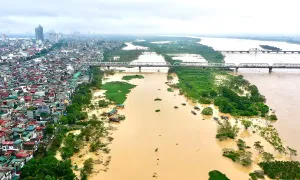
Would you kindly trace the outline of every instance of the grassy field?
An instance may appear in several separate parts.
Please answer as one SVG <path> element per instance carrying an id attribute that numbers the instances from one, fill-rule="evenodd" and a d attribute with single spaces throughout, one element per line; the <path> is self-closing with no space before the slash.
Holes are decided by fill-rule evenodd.
<path id="1" fill-rule="evenodd" d="M 105 94 L 107 99 L 114 102 L 118 104 L 120 104 L 124 103 L 127 97 L 127 94 L 130 93 L 131 89 L 135 87 L 136 86 L 125 82 L 109 82 L 105 84 L 102 87 L 103 90 L 106 90 Z"/>
<path id="2" fill-rule="evenodd" d="M 123 75 L 122 80 L 127 80 L 128 81 L 134 79 L 142 79 L 145 77 L 141 75 L 127 75 L 129 76 L 124 76 Z"/>

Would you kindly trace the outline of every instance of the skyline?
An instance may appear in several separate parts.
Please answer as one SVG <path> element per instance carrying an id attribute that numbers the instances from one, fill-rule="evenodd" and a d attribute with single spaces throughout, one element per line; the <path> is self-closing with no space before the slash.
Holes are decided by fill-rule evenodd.
<path id="1" fill-rule="evenodd" d="M 223 1 L 219 0 L 205 1 L 179 0 L 165 0 L 161 2 L 158 0 L 114 0 L 107 2 L 100 0 L 75 0 L 71 3 L 54 0 L 50 2 L 46 1 L 42 3 L 36 0 L 29 0 L 25 2 L 19 2 L 17 7 L 13 1 L 1 3 L 3 4 L 0 8 L 0 32 L 8 34 L 34 34 L 34 28 L 39 24 L 43 25 L 45 33 L 53 30 L 67 34 L 78 31 L 84 34 L 92 33 L 99 34 L 135 34 L 140 35 L 171 34 L 222 35 L 253 35 L 257 34 L 280 35 L 284 36 L 293 35 L 298 35 L 300 31 L 300 25 L 297 24 L 297 9 L 299 2 L 292 0 L 288 0 L 283 3 L 269 0 L 262 1 L 254 0 L 248 3 L 242 2 L 235 0 Z"/>

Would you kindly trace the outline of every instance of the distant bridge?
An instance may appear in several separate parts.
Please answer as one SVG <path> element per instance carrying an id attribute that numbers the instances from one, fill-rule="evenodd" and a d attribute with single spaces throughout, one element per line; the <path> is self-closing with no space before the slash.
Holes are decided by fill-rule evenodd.
<path id="1" fill-rule="evenodd" d="M 292 54 L 296 53 L 300 54 L 300 50 L 283 50 L 277 51 L 267 50 L 256 48 L 252 48 L 248 50 L 215 50 L 222 53 L 236 53 L 234 54 L 238 53 L 243 54 L 256 53 L 254 54 L 259 53 L 270 53 L 277 54 L 279 53 L 284 54 L 288 54 L 286 53 Z"/>
<path id="2" fill-rule="evenodd" d="M 268 68 L 270 73 L 271 73 L 273 68 L 284 69 L 300 69 L 300 63 L 275 63 L 271 65 L 267 63 L 242 63 L 238 64 L 230 63 L 217 63 L 185 62 L 177 62 L 172 64 L 167 62 L 93 62 L 89 61 L 91 62 L 85 62 L 82 64 L 88 66 L 107 67 L 108 69 L 111 67 L 124 67 L 129 68 L 138 67 L 141 72 L 141 67 L 193 67 L 206 68 L 210 68 L 227 69 L 232 68 L 236 69 L 236 71 L 240 68 Z"/>

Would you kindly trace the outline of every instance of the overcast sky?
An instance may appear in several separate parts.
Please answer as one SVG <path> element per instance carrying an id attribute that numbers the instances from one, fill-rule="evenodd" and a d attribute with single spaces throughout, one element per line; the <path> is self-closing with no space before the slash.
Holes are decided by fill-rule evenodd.
<path id="1" fill-rule="evenodd" d="M 128 34 L 225 34 L 274 34 L 287 35 L 300 33 L 300 23 L 299 19 L 300 15 L 298 0 L 250 0 L 246 1 L 242 0 L 2 0 L 0 4 L 0 32 L 4 32 L 10 34 L 15 34 L 34 33 L 34 29 L 39 23 L 43 26 L 45 32 L 52 30 L 57 32 L 70 33 L 76 31 L 83 33 L 94 33 L 101 34 L 105 33 Z"/>

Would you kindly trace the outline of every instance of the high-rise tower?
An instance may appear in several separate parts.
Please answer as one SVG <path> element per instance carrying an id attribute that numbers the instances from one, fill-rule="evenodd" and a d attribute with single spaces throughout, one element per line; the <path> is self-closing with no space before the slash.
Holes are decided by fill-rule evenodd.
<path id="1" fill-rule="evenodd" d="M 40 25 L 36 28 L 35 27 L 35 31 L 36 41 L 40 41 L 38 40 L 44 41 L 43 27 Z"/>

